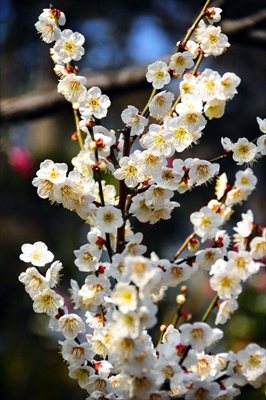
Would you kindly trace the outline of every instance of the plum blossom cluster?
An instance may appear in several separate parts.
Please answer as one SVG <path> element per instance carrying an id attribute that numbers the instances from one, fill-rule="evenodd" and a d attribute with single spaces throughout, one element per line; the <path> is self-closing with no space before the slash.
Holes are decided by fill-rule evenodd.
<path id="1" fill-rule="evenodd" d="M 83 283 L 71 278 L 70 287 L 72 306 L 66 305 L 65 299 L 56 289 L 61 280 L 62 263 L 57 261 L 44 243 L 23 244 L 20 260 L 32 264 L 19 278 L 33 302 L 34 312 L 47 314 L 50 318 L 49 326 L 51 330 L 61 332 L 63 338 L 59 342 L 62 357 L 68 363 L 69 374 L 87 393 L 86 400 L 99 399 L 123 400 L 211 399 L 232 399 L 240 394 L 241 387 L 248 384 L 258 389 L 266 379 L 266 350 L 252 342 L 238 352 L 213 353 L 214 344 L 223 338 L 223 331 L 206 323 L 210 312 L 216 308 L 215 325 L 224 324 L 238 308 L 237 300 L 243 289 L 243 283 L 261 270 L 266 253 L 266 229 L 256 224 L 250 209 L 234 227 L 235 234 L 231 237 L 224 227 L 234 211 L 234 207 L 247 199 L 256 187 L 258 180 L 250 166 L 266 153 L 265 120 L 257 117 L 260 134 L 255 143 L 241 137 L 235 144 L 228 138 L 222 138 L 224 154 L 213 160 L 194 158 L 178 158 L 181 153 L 194 144 L 198 144 L 208 120 L 223 117 L 226 103 L 235 96 L 241 79 L 230 71 L 222 75 L 208 68 L 200 72 L 199 67 L 204 57 L 221 55 L 229 46 L 228 39 L 215 24 L 220 21 L 222 9 L 207 6 L 182 41 L 177 42 L 177 52 L 171 56 L 170 62 L 156 61 L 148 66 L 146 77 L 153 87 L 152 94 L 143 111 L 130 104 L 121 112 L 122 129 L 108 129 L 101 124 L 112 102 L 98 87 L 87 88 L 85 76 L 79 76 L 74 61 L 79 61 L 85 52 L 83 35 L 68 29 L 61 31 L 60 26 L 65 24 L 65 14 L 51 6 L 43 11 L 35 25 L 43 40 L 48 43 L 55 42 L 51 52 L 55 72 L 59 78 L 58 91 L 72 104 L 77 130 L 75 136 L 81 149 L 72 160 L 73 169 L 69 171 L 67 164 L 46 160 L 42 162 L 32 183 L 40 197 L 77 213 L 88 226 L 87 242 L 74 251 L 74 264 L 84 275 Z M 194 231 L 171 259 L 159 258 L 160 249 L 147 256 L 142 232 L 133 232 L 132 219 L 151 224 L 170 219 L 175 208 L 182 207 L 182 194 L 211 181 L 216 177 L 215 198 L 189 216 Z M 184 282 L 200 273 L 209 277 L 211 287 L 216 293 L 213 305 L 200 321 L 189 322 L 192 317 L 182 311 L 189 296 Z M 167 289 L 182 284 L 176 299 L 177 311 L 174 321 L 161 326 L 161 335 L 158 344 L 154 344 L 148 330 L 156 326 L 158 309 Z M 245 169 L 236 172 L 234 184 L 230 185 L 226 173 L 220 174 L 220 164 L 215 161 L 231 155 L 238 165 L 248 164 Z M 180 79 L 178 95 L 163 89 L 172 79 Z M 189 256 L 181 258 L 181 252 L 186 247 L 193 253 Z M 109 184 L 110 173 L 117 184 Z M 139 143 L 137 149 L 131 148 L 134 142 Z M 180 203 L 172 199 L 180 195 Z M 183 324 L 178 323 L 181 317 L 185 319 Z M 202 244 L 208 240 L 208 248 Z"/>

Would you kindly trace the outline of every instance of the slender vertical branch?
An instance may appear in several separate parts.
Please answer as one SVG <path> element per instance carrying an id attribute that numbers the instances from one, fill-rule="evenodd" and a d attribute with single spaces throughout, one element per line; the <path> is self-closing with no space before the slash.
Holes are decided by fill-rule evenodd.
<path id="1" fill-rule="evenodd" d="M 82 151 L 84 148 L 82 134 L 81 130 L 79 126 L 79 118 L 77 109 L 72 105 L 74 116 L 75 123 L 76 127 L 77 136 L 80 148 Z"/>
<path id="2" fill-rule="evenodd" d="M 218 294 L 216 294 L 209 306 L 204 315 L 201 321 L 204 322 L 206 322 L 212 310 L 216 307 L 217 303 L 217 302 L 219 298 Z"/>
<path id="3" fill-rule="evenodd" d="M 126 212 L 125 213 L 126 206 L 126 202 L 128 191 L 128 189 L 123 179 L 119 183 L 119 199 L 118 208 L 121 210 L 124 223 L 121 227 L 117 229 L 117 236 L 116 253 L 120 253 L 122 252 L 124 248 L 125 238 L 125 234 Z M 127 128 L 122 131 L 124 134 L 124 139 L 123 156 L 129 156 L 131 144 L 130 137 L 130 130 L 131 129 Z"/>
<path id="4" fill-rule="evenodd" d="M 178 50 L 178 52 L 180 48 L 184 48 L 186 45 L 192 34 L 196 28 L 201 19 L 205 16 L 206 10 L 206 9 L 209 5 L 211 1 L 212 0 L 207 0 L 198 16 L 197 17 L 194 21 L 192 25 L 188 30 L 186 35 L 185 35 L 184 39 L 180 44 Z"/>
<path id="5" fill-rule="evenodd" d="M 187 237 L 179 249 L 175 254 L 171 260 L 171 262 L 174 262 L 176 260 L 186 247 L 192 238 L 193 239 L 196 235 L 196 234 L 194 231 L 192 234 Z"/>

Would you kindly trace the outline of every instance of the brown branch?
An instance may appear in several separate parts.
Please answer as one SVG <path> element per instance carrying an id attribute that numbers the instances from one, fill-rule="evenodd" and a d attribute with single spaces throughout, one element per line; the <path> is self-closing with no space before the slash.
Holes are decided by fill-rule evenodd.
<path id="1" fill-rule="evenodd" d="M 2 99 L 1 104 L 0 119 L 3 121 L 16 121 L 25 118 L 29 119 L 38 117 L 52 112 L 57 110 L 68 103 L 62 95 L 58 94 L 55 85 L 52 89 L 34 93 L 34 92 L 12 97 L 8 99 Z M 145 81 L 146 67 L 141 67 L 139 68 L 128 68 L 117 71 L 103 73 L 86 76 L 86 74 L 82 74 L 87 77 L 87 87 L 98 86 L 106 93 L 124 91 L 141 86 Z"/>
<path id="2" fill-rule="evenodd" d="M 249 30 L 265 20 L 266 20 L 266 9 L 263 9 L 253 14 L 243 18 L 239 19 L 226 19 L 221 22 L 221 25 L 222 31 L 228 35 L 231 35 L 238 34 L 245 30 Z"/>
<path id="3" fill-rule="evenodd" d="M 58 94 L 55 87 L 41 92 L 33 92 L 6 99 L 2 99 L 0 105 L 0 121 L 13 122 L 23 119 L 30 119 L 35 118 L 52 113 L 63 107 L 67 107 L 68 103 L 63 96 Z M 145 75 L 147 70 L 146 66 L 135 68 L 127 68 L 120 70 L 91 75 L 82 74 L 87 77 L 87 87 L 98 86 L 104 92 L 108 94 L 137 89 L 146 83 Z M 228 19 L 221 22 L 222 31 L 226 34 L 234 36 L 245 33 L 245 35 L 239 39 L 257 43 L 263 45 L 266 40 L 266 31 L 261 29 L 253 29 L 260 23 L 266 19 L 266 9 L 263 9 L 251 15 L 240 19 Z M 166 55 L 161 59 L 168 62 L 171 55 Z"/>

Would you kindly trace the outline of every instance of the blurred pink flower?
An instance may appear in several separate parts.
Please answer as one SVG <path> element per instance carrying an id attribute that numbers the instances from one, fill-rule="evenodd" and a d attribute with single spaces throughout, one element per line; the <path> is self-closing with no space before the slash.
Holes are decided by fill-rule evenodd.
<path id="1" fill-rule="evenodd" d="M 33 158 L 31 154 L 26 148 L 18 147 L 13 147 L 9 150 L 8 155 L 8 159 L 9 163 L 14 170 L 24 177 L 28 177 L 32 175 L 33 171 L 34 162 Z"/>

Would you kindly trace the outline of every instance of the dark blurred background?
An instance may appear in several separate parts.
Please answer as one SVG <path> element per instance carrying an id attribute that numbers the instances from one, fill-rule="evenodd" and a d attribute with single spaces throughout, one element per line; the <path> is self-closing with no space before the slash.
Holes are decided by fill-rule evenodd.
<path id="1" fill-rule="evenodd" d="M 58 353 L 58 340 L 62 338 L 48 331 L 48 317 L 33 313 L 31 301 L 17 277 L 28 266 L 19 260 L 21 244 L 42 240 L 64 265 L 64 275 L 59 291 L 67 294 L 70 278 L 76 278 L 81 285 L 85 276 L 76 270 L 73 251 L 86 242 L 87 226 L 73 213 L 39 198 L 31 182 L 42 161 L 49 158 L 56 162 L 66 162 L 71 166 L 70 160 L 78 151 L 78 144 L 69 140 L 75 129 L 70 104 L 62 100 L 56 92 L 57 79 L 52 70 L 53 65 L 48 53 L 51 46 L 41 41 L 36 32 L 34 25 L 43 8 L 49 8 L 49 3 L 39 1 L 1 0 L 0 14 L 1 42 L 1 214 L 1 331 L 0 335 L 1 391 L 5 400 L 86 399 L 86 394 L 68 375 L 67 367 Z M 203 5 L 201 0 L 113 0 L 69 1 L 59 0 L 52 5 L 65 12 L 67 20 L 65 27 L 80 32 L 85 36 L 86 54 L 78 64 L 81 73 L 103 84 L 103 91 L 111 97 L 112 105 L 108 116 L 103 122 L 104 127 L 116 129 L 123 127 L 120 118 L 121 111 L 129 104 L 143 108 L 152 88 L 136 72 L 141 67 L 174 51 L 176 42 L 184 37 L 187 29 Z M 228 35 L 231 46 L 225 54 L 217 58 L 205 59 L 201 69 L 208 67 L 220 72 L 235 72 L 242 79 L 238 95 L 228 104 L 223 119 L 209 121 L 199 145 L 177 156 L 179 158 L 195 157 L 210 159 L 221 154 L 220 138 L 227 136 L 236 141 L 238 137 L 246 137 L 251 140 L 259 135 L 256 117 L 266 118 L 265 95 L 265 40 L 265 0 L 243 1 L 212 1 L 211 5 L 223 8 L 223 31 Z M 265 347 L 265 273 L 261 271 L 245 285 L 245 292 L 239 296 L 239 309 L 225 327 L 225 338 L 218 346 L 219 351 L 240 350 L 253 341 Z M 148 252 L 155 250 L 161 258 L 171 258 L 186 236 L 193 231 L 188 215 L 204 206 L 213 196 L 214 183 L 201 187 L 174 199 L 182 205 L 174 211 L 172 219 L 153 226 L 142 225 L 132 221 L 137 231 L 144 231 Z M 265 225 L 265 161 L 263 157 L 254 166 L 254 171 L 259 180 L 258 187 L 243 205 L 236 207 L 235 214 L 227 227 L 230 232 L 243 213 L 252 207 L 256 224 Z M 186 311 L 191 312 L 195 320 L 200 319 L 213 296 L 205 276 L 201 280 L 189 285 L 189 299 Z M 172 289 L 162 304 L 167 313 L 159 313 L 160 322 L 170 323 L 174 314 L 174 301 L 177 291 Z M 232 184 L 238 168 L 230 159 L 221 162 L 221 172 L 226 171 Z M 263 389 L 254 392 L 246 386 L 239 399 L 257 399 L 263 396 Z M 117 83 L 121 68 L 128 75 L 128 68 L 132 68 L 133 82 Z M 169 90 L 177 93 L 178 81 L 169 86 Z M 159 333 L 153 332 L 155 340 Z"/>

